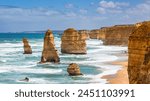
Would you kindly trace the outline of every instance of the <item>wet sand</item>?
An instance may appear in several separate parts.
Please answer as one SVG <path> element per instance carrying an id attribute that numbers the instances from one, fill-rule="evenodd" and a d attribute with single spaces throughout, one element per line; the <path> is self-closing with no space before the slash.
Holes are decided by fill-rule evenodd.
<path id="1" fill-rule="evenodd" d="M 122 68 L 119 70 L 118 70 L 116 74 L 108 75 L 103 76 L 102 79 L 106 79 L 109 85 L 110 84 L 129 84 L 128 77 L 127 69 L 128 63 L 127 61 L 122 61 L 124 62 L 114 62 L 111 64 L 118 65 L 122 65 Z"/>

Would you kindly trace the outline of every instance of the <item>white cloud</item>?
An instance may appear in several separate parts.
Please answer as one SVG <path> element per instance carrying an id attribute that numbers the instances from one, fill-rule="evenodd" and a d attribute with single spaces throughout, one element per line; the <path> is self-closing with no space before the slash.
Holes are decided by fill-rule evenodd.
<path id="1" fill-rule="evenodd" d="M 101 14 L 105 14 L 106 12 L 105 8 L 99 7 L 97 8 L 97 12 Z"/>
<path id="2" fill-rule="evenodd" d="M 65 8 L 71 9 L 69 8 L 74 8 L 74 5 L 70 3 L 68 4 L 67 5 L 66 3 Z"/>
<path id="3" fill-rule="evenodd" d="M 116 2 L 116 5 L 120 7 L 121 6 L 125 6 L 123 7 L 129 6 L 129 3 L 125 2 Z"/>
<path id="4" fill-rule="evenodd" d="M 47 16 L 60 14 L 60 12 L 54 10 L 50 10 L 42 8 L 36 8 L 28 9 L 16 7 L 0 7 L 0 15 L 3 16 L 7 16 L 5 15 L 9 16 L 7 15 L 12 16 Z"/>
<path id="5" fill-rule="evenodd" d="M 107 10 L 108 13 L 117 14 L 119 14 L 123 12 L 122 10 L 116 9 L 110 9 L 112 10 Z"/>
<path id="6" fill-rule="evenodd" d="M 118 8 L 124 6 L 129 6 L 129 3 L 123 2 L 119 2 L 107 1 L 103 0 L 99 2 L 100 7 L 107 8 Z"/>
<path id="7" fill-rule="evenodd" d="M 77 16 L 76 13 L 72 12 L 67 12 L 66 15 L 68 17 L 76 17 Z"/>
<path id="8" fill-rule="evenodd" d="M 105 14 L 109 13 L 118 14 L 123 12 L 123 7 L 125 7 L 129 6 L 129 3 L 125 2 L 116 2 L 103 0 L 99 2 L 99 7 L 97 8 L 97 12 L 101 14 Z"/>
<path id="9" fill-rule="evenodd" d="M 127 10 L 128 15 L 129 14 L 136 15 L 141 15 L 145 16 L 142 14 L 148 14 L 150 17 L 150 3 L 146 2 L 145 3 L 139 4 L 134 7 Z"/>
<path id="10" fill-rule="evenodd" d="M 99 2 L 99 5 L 104 8 L 115 8 L 116 6 L 116 4 L 114 2 L 110 1 L 106 2 L 108 1 L 103 0 Z"/>

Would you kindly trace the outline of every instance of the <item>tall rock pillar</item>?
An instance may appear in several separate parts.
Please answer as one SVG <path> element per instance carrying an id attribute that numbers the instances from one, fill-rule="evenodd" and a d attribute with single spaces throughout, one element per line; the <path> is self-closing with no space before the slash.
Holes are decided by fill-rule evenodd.
<path id="1" fill-rule="evenodd" d="M 60 60 L 56 49 L 55 48 L 54 41 L 54 37 L 51 30 L 48 30 L 45 34 L 44 40 L 43 53 L 42 51 L 41 63 L 50 62 L 58 63 Z"/>

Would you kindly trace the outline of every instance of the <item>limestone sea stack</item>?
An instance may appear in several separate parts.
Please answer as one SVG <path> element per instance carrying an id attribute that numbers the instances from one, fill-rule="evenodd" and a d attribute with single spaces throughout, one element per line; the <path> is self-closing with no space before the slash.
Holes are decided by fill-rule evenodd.
<path id="1" fill-rule="evenodd" d="M 41 62 L 39 63 L 51 62 L 58 63 L 60 61 L 57 51 L 55 47 L 54 41 L 54 37 L 51 30 L 48 30 L 45 34 L 44 41 L 43 52 L 42 53 Z"/>
<path id="2" fill-rule="evenodd" d="M 24 39 L 22 40 L 24 45 L 24 54 L 32 54 L 32 50 L 30 45 L 29 44 L 28 40 L 26 38 L 22 38 Z"/>
<path id="3" fill-rule="evenodd" d="M 91 30 L 89 33 L 89 37 L 92 39 L 98 39 L 99 37 L 99 30 L 101 29 L 93 29 L 95 30 Z"/>
<path id="4" fill-rule="evenodd" d="M 132 84 L 150 84 L 150 21 L 148 22 L 138 23 L 137 26 L 136 30 L 129 36 L 129 41 L 128 48 L 129 54 L 128 65 L 128 69 L 129 83 Z"/>
<path id="5" fill-rule="evenodd" d="M 91 31 L 85 30 L 79 30 L 78 33 L 80 34 L 81 38 L 86 40 L 89 39 L 89 32 Z"/>
<path id="6" fill-rule="evenodd" d="M 110 27 L 104 27 L 99 30 L 100 31 L 99 35 L 99 39 L 102 40 L 104 45 L 123 45 L 127 46 L 128 44 L 128 39 L 130 34 L 135 30 L 136 26 L 131 24 L 132 25 L 117 25 Z"/>
<path id="7" fill-rule="evenodd" d="M 71 63 L 67 69 L 67 71 L 69 74 L 69 76 L 74 76 L 83 75 L 80 71 L 80 67 L 75 63 Z"/>
<path id="8" fill-rule="evenodd" d="M 78 31 L 72 28 L 68 28 L 70 29 L 65 30 L 61 38 L 61 51 L 62 53 L 73 54 L 86 54 L 86 41 L 85 43 L 86 38 L 79 34 Z"/>

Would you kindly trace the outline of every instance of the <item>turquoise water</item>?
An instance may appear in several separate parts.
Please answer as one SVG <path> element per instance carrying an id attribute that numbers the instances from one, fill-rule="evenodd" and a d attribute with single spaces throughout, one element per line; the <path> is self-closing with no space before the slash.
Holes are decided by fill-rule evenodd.
<path id="1" fill-rule="evenodd" d="M 40 61 L 43 47 L 43 41 L 44 33 L 0 33 L 0 83 L 3 84 L 34 84 L 69 84 L 100 83 L 106 83 L 106 81 L 99 78 L 103 75 L 116 72 L 120 67 L 120 66 L 109 65 L 105 63 L 105 62 L 117 60 L 119 58 L 111 54 L 120 52 L 127 49 L 126 47 L 103 46 L 101 41 L 99 40 L 87 40 L 87 53 L 88 54 L 84 55 L 62 54 L 60 51 L 60 46 L 61 42 L 60 40 L 61 36 L 62 35 L 57 32 L 53 32 L 55 37 L 55 43 L 57 50 L 58 50 L 61 62 L 58 64 L 48 63 L 50 64 L 41 64 L 37 63 Z M 68 73 L 66 72 L 67 68 L 70 63 L 78 63 L 80 67 L 81 71 L 84 75 L 82 76 L 72 77 L 68 76 Z M 24 55 L 23 53 L 23 49 L 22 38 L 25 38 L 23 37 L 27 38 L 32 48 L 33 54 L 29 55 Z M 21 82 L 20 80 L 24 78 L 29 76 L 30 80 L 29 82 Z"/>

